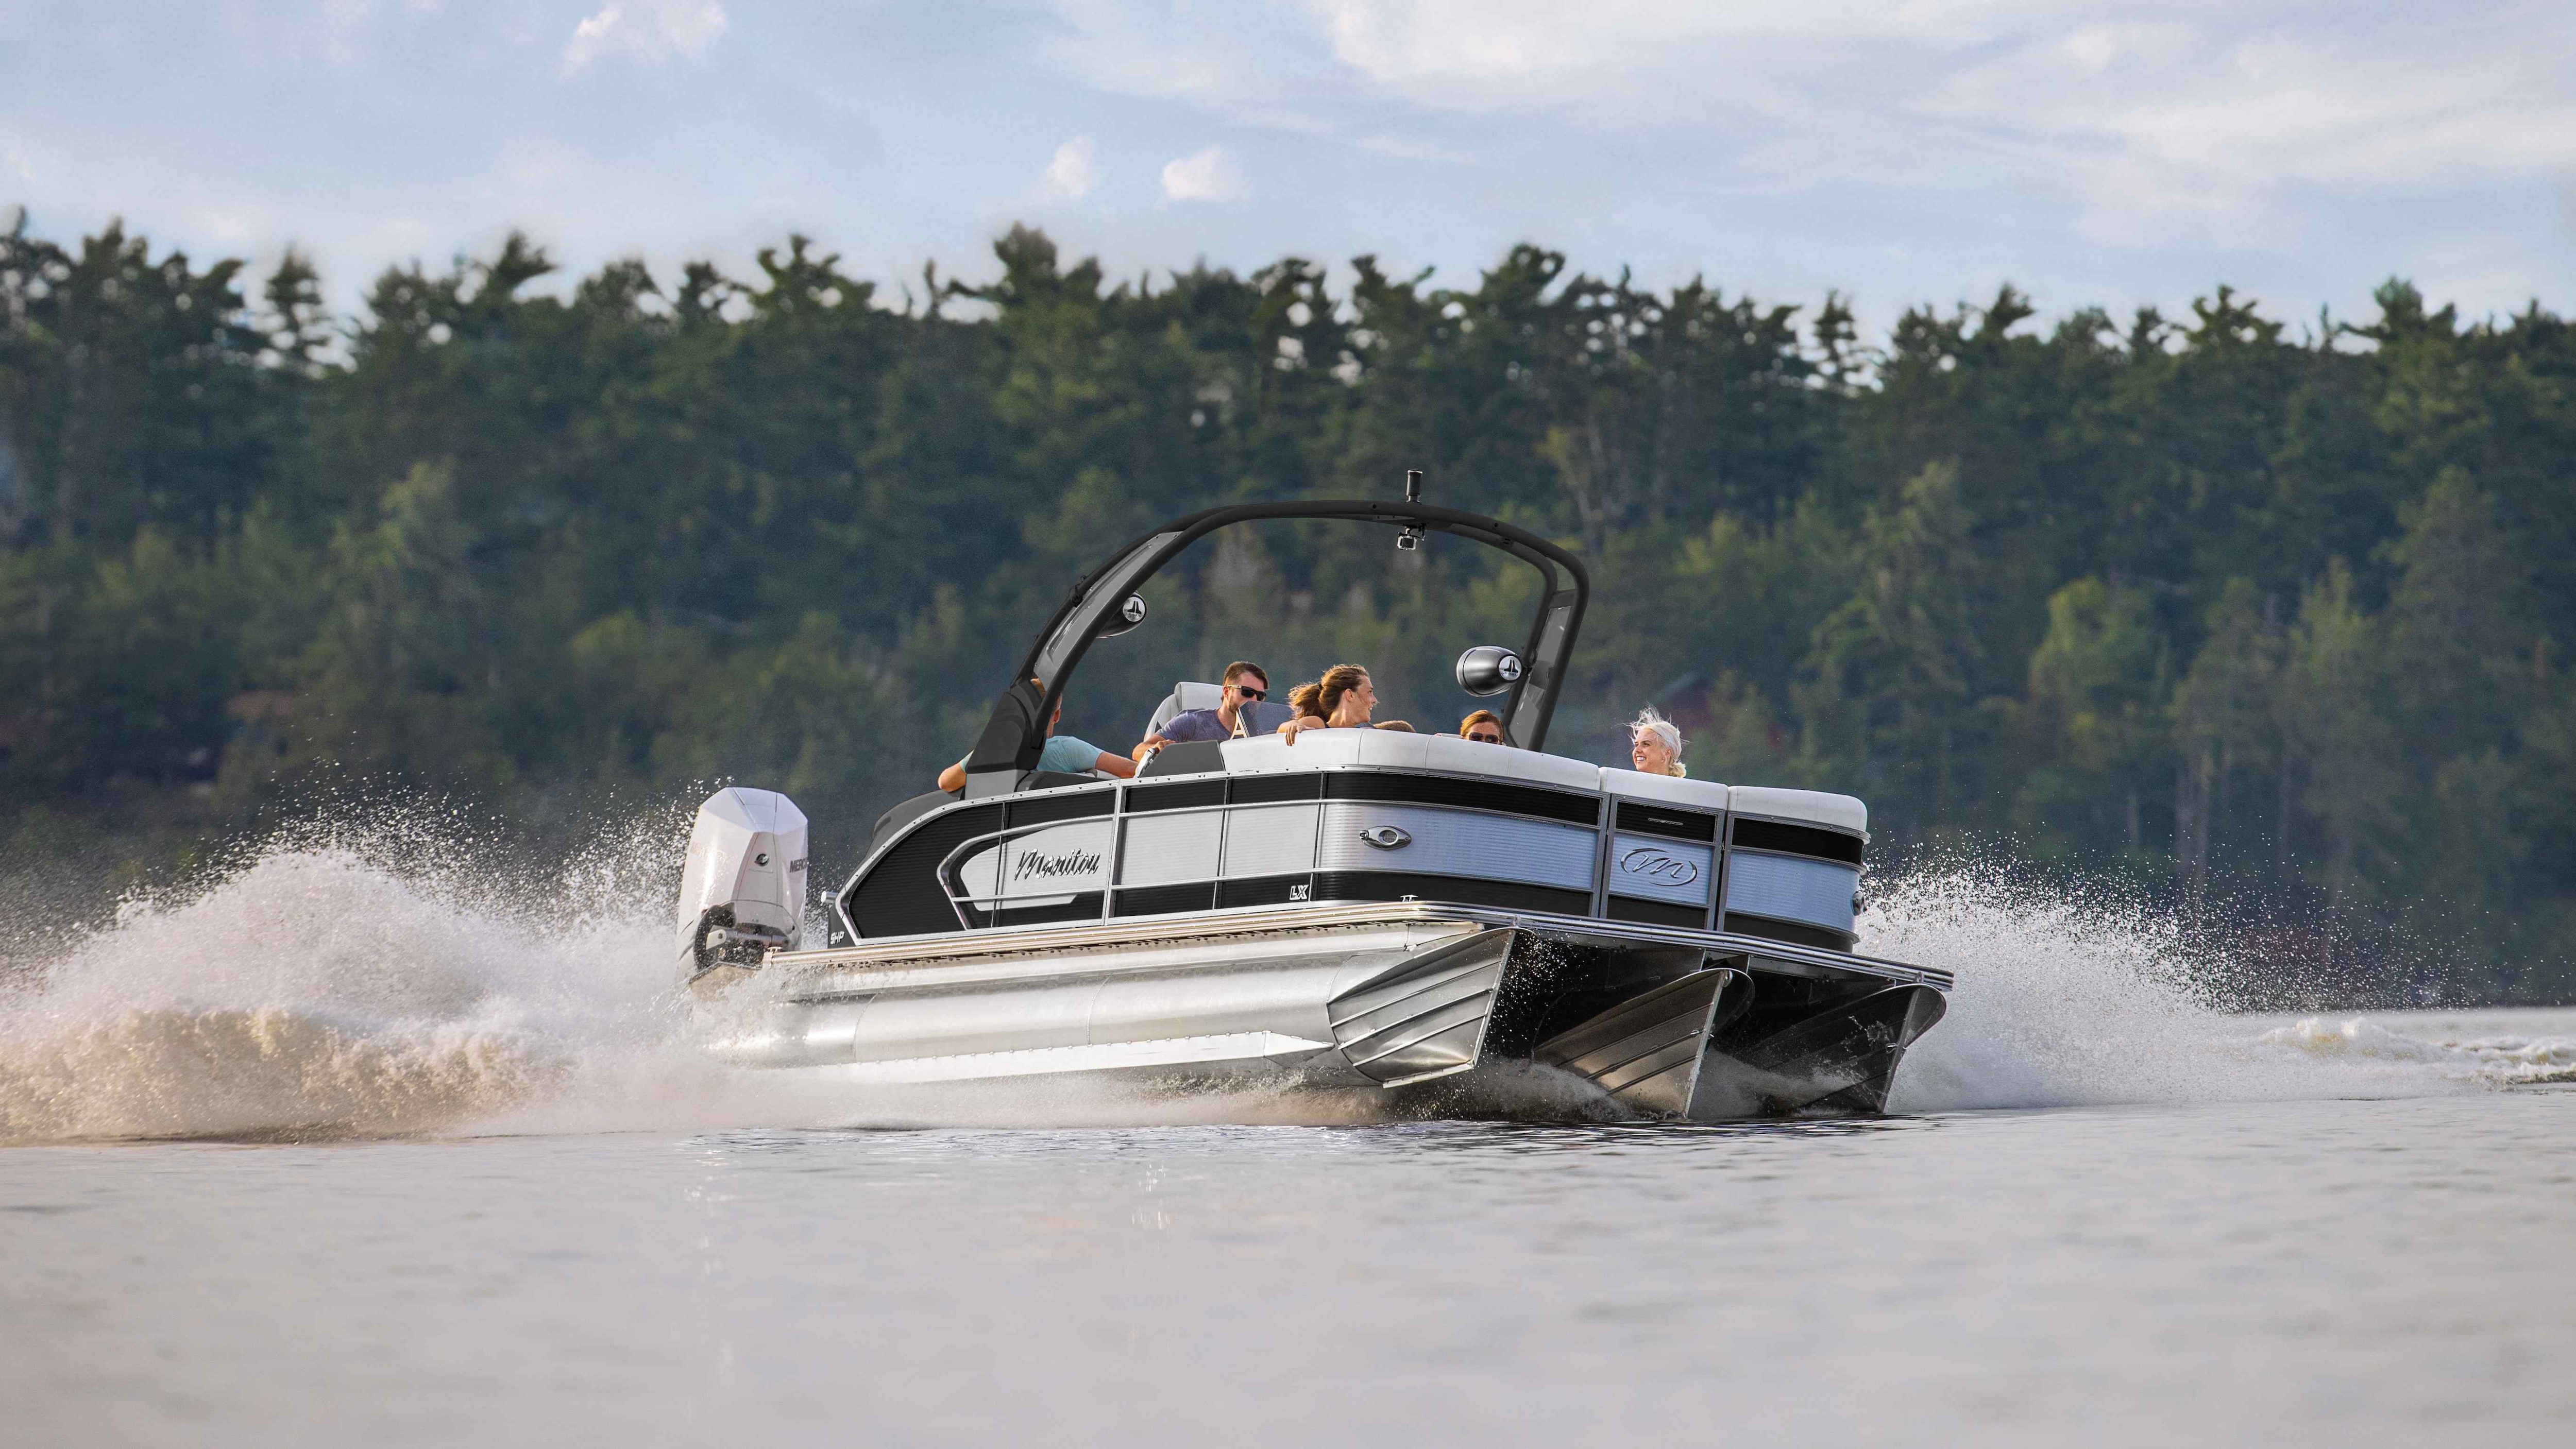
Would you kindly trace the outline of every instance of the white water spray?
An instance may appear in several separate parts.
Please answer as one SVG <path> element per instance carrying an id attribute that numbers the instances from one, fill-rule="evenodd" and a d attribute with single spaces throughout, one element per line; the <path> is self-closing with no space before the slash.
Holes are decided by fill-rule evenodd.
<path id="1" fill-rule="evenodd" d="M 1958 976 L 1945 1020 L 1909 1051 L 1899 1075 L 1890 1110 L 1912 1112 L 2157 1102 L 2176 1103 L 2420 1095 L 2576 1078 L 2576 1039 L 2548 1036 L 2463 1042 L 2425 1040 L 2363 1020 L 2318 1018 L 2277 1029 L 2227 1010 L 2226 962 L 2193 957 L 2173 923 L 2137 907 L 2005 883 L 1998 872 L 1969 866 L 1917 873 L 1881 890 L 1861 921 L 1861 951 L 1948 968 Z"/>
<path id="2" fill-rule="evenodd" d="M 473 1131 L 576 1131 L 965 1122 L 993 1125 L 1366 1121 L 1365 1102 L 1265 1091 L 1177 1097 L 1047 1081 L 867 1091 L 715 1065 L 698 1050 L 690 1011 L 670 980 L 667 913 L 680 836 L 667 820 L 612 838 L 572 865 L 533 878 L 508 852 L 442 836 L 441 828 L 400 821 L 319 843 L 282 839 L 200 892 L 140 901 L 0 995 L 0 1140 L 366 1136 Z M 1908 1055 L 1893 1106 L 1902 1111 L 2426 1093 L 2576 1077 L 2576 1041 L 2510 1038 L 2432 1042 L 2363 1021 L 2273 1027 L 2226 1015 L 2184 965 L 2173 932 L 2147 917 L 2013 892 L 1968 871 L 1922 874 L 1883 892 L 1865 919 L 1863 949 L 1950 968 L 1959 978 L 1948 1018 Z"/>

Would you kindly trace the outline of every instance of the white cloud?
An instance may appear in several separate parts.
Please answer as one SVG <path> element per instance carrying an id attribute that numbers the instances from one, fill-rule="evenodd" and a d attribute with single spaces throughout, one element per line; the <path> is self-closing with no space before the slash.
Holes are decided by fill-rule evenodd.
<path id="1" fill-rule="evenodd" d="M 2543 175 L 2576 167 L 2576 113 L 2559 80 L 2575 55 L 2564 43 L 2465 43 L 2448 20 L 2428 27 L 2393 21 L 2364 32 L 2290 32 L 2256 26 L 2094 25 L 2016 45 L 1955 73 L 1913 102 L 1913 113 L 2008 138 L 2081 202 L 2078 232 L 2097 241 L 2291 246 L 2303 239 L 2301 192 L 2359 195 L 2446 189 L 2473 175 Z"/>
<path id="2" fill-rule="evenodd" d="M 1240 165 L 1232 155 L 1220 147 L 1212 145 L 1194 154 L 1171 161 L 1162 169 L 1161 180 L 1165 198 L 1175 201 L 1229 202 L 1248 198 L 1249 190 Z"/>
<path id="3" fill-rule="evenodd" d="M 2325 13 L 2300 0 L 2173 0 L 2141 11 L 2131 0 L 1591 0 L 1304 0 L 1249 18 L 1238 8 L 1052 0 L 1068 36 L 1054 53 L 1101 89 L 1171 101 L 1238 128 L 1329 138 L 1360 152 L 1402 159 L 1500 158 L 1533 129 L 1602 140 L 1606 176 L 1643 164 L 1660 171 L 1665 188 L 1746 196 L 1935 196 L 2000 185 L 2054 212 L 2087 243 L 2283 251 L 2312 239 L 2345 202 L 2455 191 L 2462 185 L 2560 184 L 2576 171 L 2576 104 L 2563 79 L 2576 65 L 2576 35 L 2528 0 L 2489 0 L 2425 12 Z"/>
<path id="4" fill-rule="evenodd" d="M 1894 4 L 1878 0 L 1742 0 L 1718 6 L 1698 0 L 1595 0 L 1573 7 L 1556 0 L 1307 0 L 1338 61 L 1381 85 L 1425 86 L 1453 102 L 1546 103 L 1628 87 L 1641 75 L 1698 69 L 1696 90 L 1706 93 L 1742 84 L 1737 70 L 1700 68 L 1720 55 L 1809 45 L 1901 42 L 1946 47 L 1981 43 L 2021 22 L 2085 6 L 2060 0 L 1931 0 Z"/>
<path id="5" fill-rule="evenodd" d="M 562 70 L 567 77 L 585 71 L 604 55 L 616 53 L 641 62 L 658 63 L 677 57 L 694 57 L 704 52 L 728 28 L 728 17 L 721 0 L 610 0 L 598 12 L 579 22 L 562 55 Z"/>
<path id="6" fill-rule="evenodd" d="M 1049 199 L 1079 200 L 1089 195 L 1099 184 L 1100 173 L 1095 160 L 1095 147 L 1091 138 L 1085 135 L 1071 138 L 1059 146 L 1045 170 L 1040 190 L 1042 196 Z"/>
<path id="7" fill-rule="evenodd" d="M 2007 275 L 2054 306 L 2150 299 L 2168 310 L 2221 277 L 2291 314 L 2366 309 L 2369 286 L 2395 272 L 2473 310 L 2576 299 L 2576 48 L 2563 0 L 2462 0 L 2440 7 L 2336 7 L 2309 0 L 1523 0 L 1007 0 L 998 6 L 820 6 L 781 27 L 729 0 L 223 0 L 191 7 L 19 6 L 16 69 L 50 80 L 0 104 L 0 216 L 18 200 L 64 237 L 121 213 L 161 244 L 222 251 L 248 230 L 312 247 L 345 306 L 384 263 L 490 250 L 511 225 L 530 227 L 571 270 L 640 250 L 661 270 L 706 255 L 737 271 L 791 229 L 825 237 L 853 272 L 907 277 L 925 258 L 980 276 L 991 235 L 1015 219 L 1040 220 L 1121 273 L 1198 258 L 1247 270 L 1289 251 L 1469 276 L 1518 239 L 1665 284 L 1700 271 L 1794 299 L 1837 285 L 1880 307 L 1983 290 Z M 657 65 L 688 75 L 691 103 L 604 79 Z M 1136 186 L 1161 206 L 1100 206 Z M 1224 159 L 1163 164 L 1217 142 Z"/>
<path id="8" fill-rule="evenodd" d="M 1470 164 L 1476 159 L 1472 153 L 1431 140 L 1410 136 L 1380 133 L 1361 137 L 1355 143 L 1363 152 L 1399 160 L 1432 162 L 1448 164 Z"/>

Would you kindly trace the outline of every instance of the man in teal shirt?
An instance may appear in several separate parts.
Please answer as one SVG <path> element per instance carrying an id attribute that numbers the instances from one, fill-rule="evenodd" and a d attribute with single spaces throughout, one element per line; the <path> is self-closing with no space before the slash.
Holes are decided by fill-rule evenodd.
<path id="1" fill-rule="evenodd" d="M 1108 753 L 1077 737 L 1056 735 L 1054 731 L 1061 718 L 1062 702 L 1060 698 L 1047 726 L 1048 736 L 1036 768 L 1042 772 L 1077 773 L 1095 771 L 1121 778 L 1134 777 L 1137 765 L 1126 756 Z M 952 793 L 962 792 L 966 779 L 966 760 L 962 759 L 941 771 L 936 783 L 940 790 Z"/>

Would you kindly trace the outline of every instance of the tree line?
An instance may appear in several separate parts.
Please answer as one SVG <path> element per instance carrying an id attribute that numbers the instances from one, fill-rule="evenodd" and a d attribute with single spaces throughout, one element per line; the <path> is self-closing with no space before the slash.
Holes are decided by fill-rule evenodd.
<path id="1" fill-rule="evenodd" d="M 1421 467 L 1432 498 L 1562 537 L 1591 561 L 1597 596 L 1552 749 L 1618 760 L 1618 722 L 1651 700 L 1684 722 L 1696 776 L 1841 789 L 1868 799 L 1881 858 L 1917 848 L 1999 851 L 2036 869 L 2138 881 L 2245 952 L 2337 972 L 2357 989 L 2528 999 L 2576 996 L 2576 695 L 2556 642 L 2576 633 L 2576 336 L 2548 310 L 2471 320 L 2392 280 L 2368 320 L 2289 326 L 2223 286 L 2179 316 L 2081 309 L 2043 326 L 2023 293 L 1905 312 L 1884 337 L 1864 337 L 1843 296 L 1810 307 L 1569 272 L 1562 255 L 1523 245 L 1462 288 L 1355 259 L 1340 290 L 1312 260 L 1121 281 L 1014 227 L 985 280 L 856 278 L 803 237 L 758 254 L 756 275 L 618 261 L 562 286 L 541 246 L 515 235 L 491 255 L 387 270 L 352 317 L 331 314 L 309 262 L 201 264 L 113 227 L 69 245 L 34 234 L 22 213 L 0 239 L 0 766 L 12 871 L 85 844 L 147 873 L 350 790 L 428 791 L 545 830 L 725 777 L 787 789 L 843 847 L 965 748 L 1032 631 L 1073 578 L 1146 526 L 1220 501 L 1394 494 Z M 1283 525 L 1223 534 L 1153 586 L 1148 627 L 1098 647 L 1074 686 L 1066 727 L 1122 749 L 1171 682 L 1249 655 L 1284 685 L 1345 657 L 1372 665 L 1391 714 L 1446 728 L 1466 706 L 1446 671 L 1466 643 L 1519 641 L 1534 582 L 1518 565 L 1456 546 L 1400 555 L 1372 531 Z"/>

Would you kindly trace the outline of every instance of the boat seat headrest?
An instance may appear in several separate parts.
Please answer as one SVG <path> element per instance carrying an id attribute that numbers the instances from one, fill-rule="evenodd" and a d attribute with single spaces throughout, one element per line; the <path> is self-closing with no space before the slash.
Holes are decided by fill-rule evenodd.
<path id="1" fill-rule="evenodd" d="M 1157 732 L 1175 716 L 1187 710 L 1217 708 L 1222 699 L 1222 690 L 1218 685 L 1187 681 L 1176 683 L 1172 692 L 1158 705 L 1149 722 L 1147 733 Z"/>

